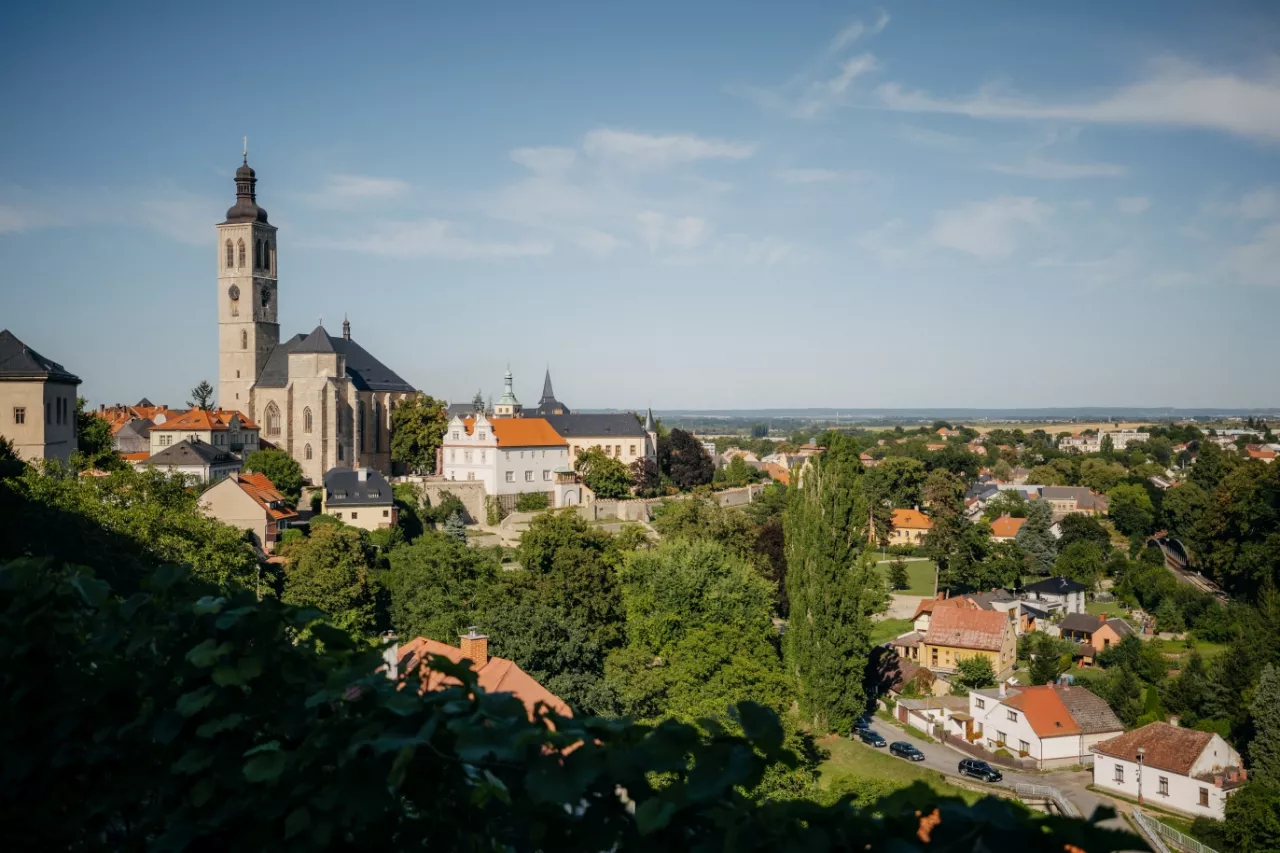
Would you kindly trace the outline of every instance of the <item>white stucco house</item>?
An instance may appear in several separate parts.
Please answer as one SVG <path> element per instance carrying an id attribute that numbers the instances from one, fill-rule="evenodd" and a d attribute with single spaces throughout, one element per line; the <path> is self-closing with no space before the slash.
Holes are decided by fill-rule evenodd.
<path id="1" fill-rule="evenodd" d="M 1034 760 L 1040 770 L 1090 763 L 1094 757 L 1092 747 L 1123 732 L 1123 725 L 1104 700 L 1080 686 L 1050 685 L 1027 687 L 1001 687 L 971 691 L 969 698 L 969 713 L 972 718 L 972 730 L 965 734 L 971 742 L 992 751 L 1002 748 L 1017 756 Z"/>
<path id="2" fill-rule="evenodd" d="M 1086 589 L 1084 585 L 1064 577 L 1051 577 L 1022 587 L 1023 598 L 1040 603 L 1047 609 L 1060 611 L 1065 614 L 1084 613 L 1086 608 Z"/>
<path id="3" fill-rule="evenodd" d="M 512 504 L 519 494 L 538 492 L 548 494 L 552 506 L 576 505 L 582 503 L 582 490 L 573 476 L 568 444 L 543 417 L 496 417 L 491 419 L 481 413 L 473 418 L 454 417 L 447 426 L 442 444 L 442 472 L 445 480 L 482 482 L 487 495 L 496 496 Z"/>
<path id="4" fill-rule="evenodd" d="M 1240 756 L 1220 735 L 1183 728 L 1163 722 L 1154 722 L 1093 746 L 1096 757 L 1093 768 L 1093 782 L 1098 788 L 1189 815 L 1223 820 L 1226 799 L 1248 780 Z"/>

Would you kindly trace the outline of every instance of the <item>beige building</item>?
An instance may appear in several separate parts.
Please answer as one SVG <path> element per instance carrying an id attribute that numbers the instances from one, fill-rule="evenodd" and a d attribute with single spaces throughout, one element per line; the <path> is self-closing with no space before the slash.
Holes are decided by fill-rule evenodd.
<path id="1" fill-rule="evenodd" d="M 920 663 L 936 672 L 954 672 L 962 659 L 978 656 L 988 658 L 997 677 L 1002 678 L 1015 667 L 1017 642 L 1015 622 L 1011 614 L 999 611 L 954 607 L 947 607 L 934 610 L 927 631 L 920 644 Z"/>
<path id="2" fill-rule="evenodd" d="M 133 463 L 137 469 L 153 468 L 162 470 L 173 475 L 181 475 L 189 481 L 200 483 L 212 483 L 238 473 L 241 468 L 241 461 L 228 450 L 200 441 L 183 440 L 152 455 L 145 460 Z"/>
<path id="3" fill-rule="evenodd" d="M 366 467 L 354 469 L 335 468 L 325 473 L 323 479 L 322 512 L 331 515 L 349 525 L 371 531 L 394 526 L 398 523 L 398 514 L 394 501 L 391 485 L 381 474 Z"/>
<path id="4" fill-rule="evenodd" d="M 256 175 L 246 160 L 236 171 L 236 201 L 217 228 L 219 373 L 218 402 L 225 409 L 239 411 L 262 426 L 262 438 L 294 456 L 311 482 L 319 484 L 328 469 L 369 467 L 390 473 L 390 415 L 396 404 L 414 393 L 413 387 L 351 339 L 350 324 L 344 320 L 342 338 L 329 336 L 323 326 L 281 342 L 278 320 L 278 272 L 277 229 L 268 223 L 267 212 L 256 203 Z"/>
<path id="5" fill-rule="evenodd" d="M 18 339 L 7 329 L 0 332 L 0 435 L 12 442 L 19 457 L 27 461 L 57 459 L 65 463 L 77 448 L 76 415 L 77 386 L 82 381 L 57 363 L 40 355 Z"/>
<path id="6" fill-rule="evenodd" d="M 208 489 L 200 496 L 199 507 L 204 515 L 250 532 L 258 549 L 264 553 L 272 553 L 281 533 L 298 517 L 296 512 L 287 506 L 283 497 L 266 476 L 260 473 L 230 475 Z"/>
<path id="7" fill-rule="evenodd" d="M 892 514 L 888 532 L 887 544 L 891 546 L 899 545 L 916 546 L 921 545 L 932 526 L 932 522 L 920 511 L 913 509 L 894 509 Z"/>
<path id="8" fill-rule="evenodd" d="M 150 450 L 153 455 L 184 440 L 199 441 L 242 456 L 258 449 L 259 427 L 238 412 L 219 409 L 211 410 L 193 409 L 186 412 L 172 414 L 149 427 Z"/>

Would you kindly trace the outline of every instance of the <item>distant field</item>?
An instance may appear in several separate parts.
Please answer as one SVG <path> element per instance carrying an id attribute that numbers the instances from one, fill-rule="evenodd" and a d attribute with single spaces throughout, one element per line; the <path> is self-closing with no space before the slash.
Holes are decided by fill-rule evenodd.
<path id="1" fill-rule="evenodd" d="M 932 596 L 934 592 L 935 572 L 935 563 L 931 560 L 922 560 L 910 559 L 906 562 L 909 584 L 908 588 L 904 590 L 892 590 L 895 594 L 919 596 Z M 894 560 L 877 561 L 877 566 L 884 575 L 887 583 L 889 566 Z"/>
<path id="2" fill-rule="evenodd" d="M 1029 432 L 1040 429 L 1051 435 L 1061 432 L 1077 433 L 1086 430 L 1100 430 L 1133 429 L 1143 426 L 1154 425 L 1150 422 L 1124 422 L 1120 423 L 1098 422 L 1082 422 L 1078 423 L 1022 423 L 970 425 L 976 431 L 980 433 L 987 433 L 997 429 L 1006 429 L 1011 431 L 1017 429 Z"/>
<path id="3" fill-rule="evenodd" d="M 878 645 L 910 631 L 914 622 L 909 619 L 894 619 L 890 618 L 873 623 L 871 638 L 872 645 Z"/>
<path id="4" fill-rule="evenodd" d="M 980 793 L 955 786 L 945 781 L 946 777 L 938 771 L 925 769 L 911 762 L 890 756 L 885 749 L 874 751 L 838 735 L 819 739 L 819 745 L 830 752 L 830 757 L 819 766 L 819 784 L 826 788 L 834 777 L 847 776 L 883 779 L 903 789 L 918 781 L 924 783 L 940 795 L 961 797 L 970 805 L 983 798 Z M 892 732 L 882 732 L 888 740 L 893 740 Z"/>

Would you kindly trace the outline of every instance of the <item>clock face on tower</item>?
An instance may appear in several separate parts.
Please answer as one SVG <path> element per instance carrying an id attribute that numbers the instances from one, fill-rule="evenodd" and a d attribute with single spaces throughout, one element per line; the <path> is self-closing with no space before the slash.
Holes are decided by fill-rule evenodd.
<path id="1" fill-rule="evenodd" d="M 229 287 L 228 292 L 229 298 L 234 301 L 238 300 L 240 296 L 240 291 L 237 285 L 233 284 Z"/>

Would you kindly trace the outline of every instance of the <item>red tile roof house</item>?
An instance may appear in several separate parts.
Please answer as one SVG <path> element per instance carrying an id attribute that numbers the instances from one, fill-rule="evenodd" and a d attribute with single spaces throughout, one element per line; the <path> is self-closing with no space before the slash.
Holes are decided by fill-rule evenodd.
<path id="1" fill-rule="evenodd" d="M 524 703 L 531 719 L 535 718 L 538 709 L 543 707 L 561 716 L 572 717 L 572 711 L 564 701 L 550 692 L 512 661 L 488 655 L 488 637 L 472 628 L 468 633 L 460 637 L 460 648 L 426 638 L 419 637 L 404 644 L 393 644 L 384 654 L 389 679 L 416 677 L 420 668 L 433 655 L 439 655 L 455 663 L 470 659 L 478 675 L 478 685 L 487 692 L 512 694 Z M 422 670 L 422 691 L 442 689 L 459 684 L 456 679 L 433 670 Z"/>
<path id="2" fill-rule="evenodd" d="M 1047 685 L 1028 687 L 1002 687 L 972 691 L 969 697 L 973 728 L 965 734 L 969 740 L 993 752 L 1002 747 L 1014 755 L 1035 761 L 1038 770 L 1092 763 L 1094 746 L 1123 732 L 1123 725 L 1104 700 L 1080 686 Z"/>
<path id="3" fill-rule="evenodd" d="M 1248 781 L 1240 756 L 1220 735 L 1187 729 L 1163 722 L 1154 722 L 1098 744 L 1094 748 L 1093 783 L 1097 788 L 1188 815 L 1223 820 L 1226 799 Z"/>

